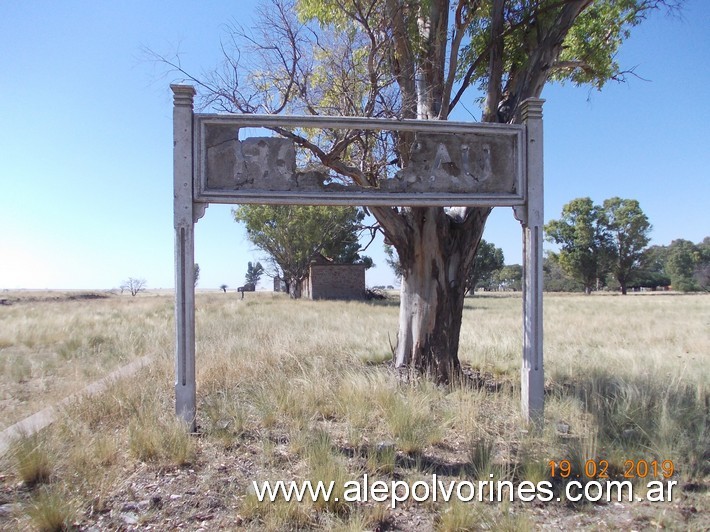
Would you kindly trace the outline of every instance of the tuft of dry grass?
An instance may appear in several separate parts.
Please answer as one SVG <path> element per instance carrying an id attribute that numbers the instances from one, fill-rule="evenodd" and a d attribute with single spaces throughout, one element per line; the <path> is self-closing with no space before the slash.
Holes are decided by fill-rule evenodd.
<path id="1" fill-rule="evenodd" d="M 77 514 L 77 508 L 72 500 L 62 488 L 49 488 L 40 490 L 34 498 L 27 511 L 29 517 L 34 528 L 41 532 L 58 532 L 71 529 L 75 518 Z"/>
<path id="2" fill-rule="evenodd" d="M 16 466 L 17 474 L 24 484 L 31 487 L 48 482 L 52 473 L 51 458 L 41 435 L 35 434 L 33 435 L 23 435 L 14 442 L 9 452 L 10 456 L 13 456 L 16 462 Z"/>
<path id="3" fill-rule="evenodd" d="M 189 433 L 187 424 L 174 416 L 167 417 L 163 415 L 159 417 L 140 414 L 130 421 L 128 429 L 129 433 L 129 450 L 136 459 L 146 462 L 158 462 L 162 461 L 177 466 L 184 466 L 190 464 L 195 455 L 195 444 Z"/>

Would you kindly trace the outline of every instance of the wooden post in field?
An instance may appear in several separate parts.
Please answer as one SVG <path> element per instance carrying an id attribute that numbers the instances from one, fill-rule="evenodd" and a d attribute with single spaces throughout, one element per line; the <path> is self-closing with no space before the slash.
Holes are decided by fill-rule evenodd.
<path id="1" fill-rule="evenodd" d="M 542 109 L 543 99 L 531 98 L 522 102 L 522 116 L 526 129 L 526 162 L 527 184 L 526 203 L 519 218 L 523 225 L 523 356 L 521 372 L 521 397 L 523 414 L 526 420 L 541 427 L 544 413 L 543 327 L 543 303 L 542 248 L 544 217 L 543 212 L 543 132 Z"/>
<path id="2" fill-rule="evenodd" d="M 191 432 L 195 432 L 196 426 L 195 342 L 194 273 L 194 234 L 195 210 L 193 200 L 193 99 L 196 92 L 192 86 L 170 85 L 174 95 L 173 125 L 174 129 L 174 216 L 175 238 L 175 269 L 176 275 L 175 298 L 176 348 L 175 354 L 176 374 L 175 390 L 176 402 L 176 414 L 187 423 Z"/>

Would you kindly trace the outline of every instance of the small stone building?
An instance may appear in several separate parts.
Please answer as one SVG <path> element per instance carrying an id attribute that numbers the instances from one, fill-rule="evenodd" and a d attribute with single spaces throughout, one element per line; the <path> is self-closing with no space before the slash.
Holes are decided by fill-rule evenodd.
<path id="1" fill-rule="evenodd" d="M 308 278 L 304 281 L 303 296 L 312 299 L 333 299 L 360 300 L 365 298 L 366 287 L 365 280 L 365 264 L 339 264 L 332 261 L 319 254 L 311 263 Z"/>

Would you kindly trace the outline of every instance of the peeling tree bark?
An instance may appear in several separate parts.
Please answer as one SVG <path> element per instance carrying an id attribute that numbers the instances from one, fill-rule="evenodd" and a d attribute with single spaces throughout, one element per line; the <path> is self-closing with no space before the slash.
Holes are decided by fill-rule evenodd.
<path id="1" fill-rule="evenodd" d="M 487 217 L 490 212 L 489 208 L 470 209 L 467 218 L 462 221 L 454 220 L 441 208 L 420 208 L 409 209 L 401 213 L 398 225 L 391 240 L 398 252 L 403 272 L 401 294 L 398 341 L 395 353 L 395 364 L 397 368 L 408 368 L 418 373 L 427 375 L 439 383 L 450 383 L 460 369 L 458 351 L 467 273 L 472 265 Z"/>

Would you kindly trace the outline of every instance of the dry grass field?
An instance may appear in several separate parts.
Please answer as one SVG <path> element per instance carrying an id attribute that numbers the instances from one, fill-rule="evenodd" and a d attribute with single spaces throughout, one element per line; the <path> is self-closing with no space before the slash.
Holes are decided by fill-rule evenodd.
<path id="1" fill-rule="evenodd" d="M 0 305 L 0 429 L 83 388 L 86 384 L 141 356 L 150 355 L 155 362 L 94 397 L 71 403 L 49 429 L 18 439 L 0 460 L 0 529 L 186 530 L 422 530 L 647 529 L 710 530 L 710 296 L 665 294 L 617 296 L 545 295 L 546 414 L 543 430 L 528 430 L 520 418 L 521 301 L 518 295 L 479 295 L 466 301 L 460 354 L 467 377 L 449 388 L 405 379 L 390 367 L 390 343 L 396 342 L 397 299 L 374 303 L 294 301 L 272 294 L 203 293 L 197 299 L 198 435 L 187 435 L 173 413 L 173 302 L 169 295 L 106 296 L 17 293 L 3 296 L 12 304 Z M 549 461 L 569 460 L 573 473 L 583 472 L 588 460 L 607 463 L 610 478 L 622 478 L 628 460 L 673 463 L 676 485 L 672 502 L 544 502 L 405 502 L 392 509 L 388 503 L 348 503 L 341 501 L 259 502 L 250 486 L 254 480 L 334 480 L 339 484 L 368 475 L 373 480 L 429 481 L 434 473 L 443 481 L 490 478 L 519 482 L 552 480 L 556 496 L 563 493 L 565 480 L 550 477 Z M 635 495 L 642 496 L 649 477 L 633 479 Z"/>

